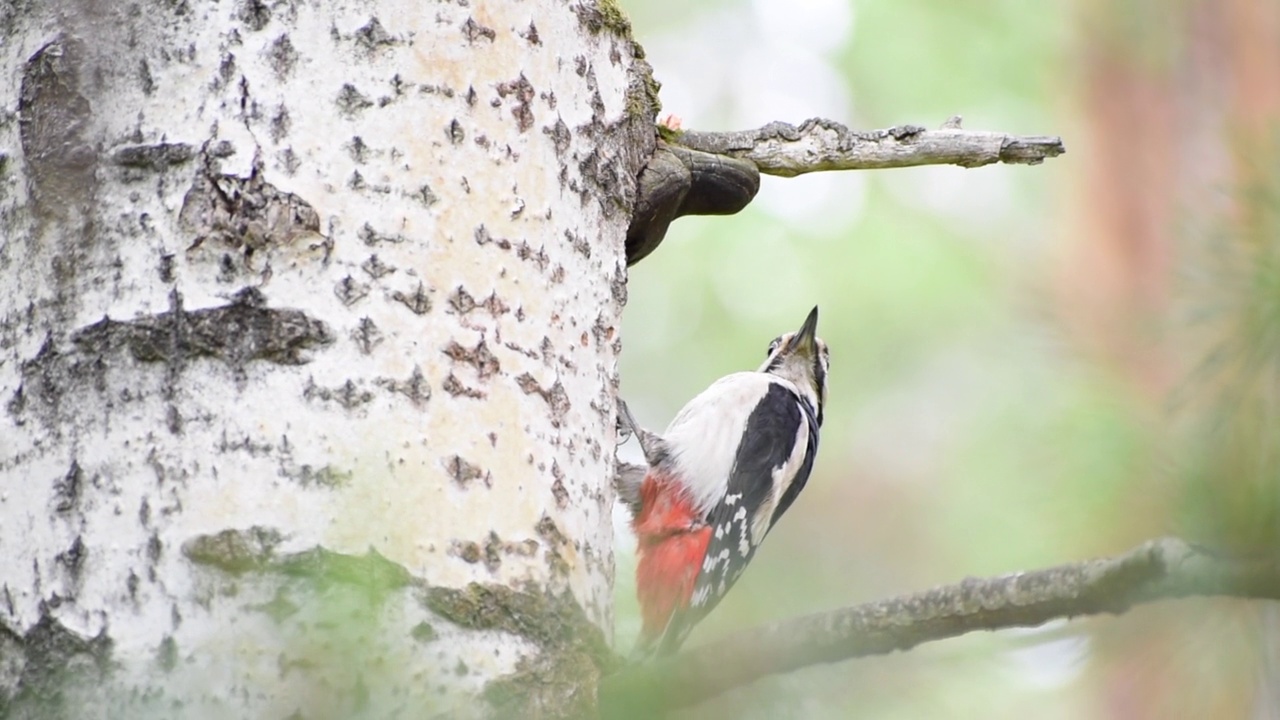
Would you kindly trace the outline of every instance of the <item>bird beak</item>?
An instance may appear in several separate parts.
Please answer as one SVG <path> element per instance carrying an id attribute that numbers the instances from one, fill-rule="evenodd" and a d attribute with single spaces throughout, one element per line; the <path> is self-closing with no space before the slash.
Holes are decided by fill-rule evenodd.
<path id="1" fill-rule="evenodd" d="M 811 311 L 803 324 L 793 337 L 791 344 L 791 351 L 799 353 L 808 357 L 813 357 L 816 353 L 816 334 L 818 319 L 818 308 L 816 305 Z"/>

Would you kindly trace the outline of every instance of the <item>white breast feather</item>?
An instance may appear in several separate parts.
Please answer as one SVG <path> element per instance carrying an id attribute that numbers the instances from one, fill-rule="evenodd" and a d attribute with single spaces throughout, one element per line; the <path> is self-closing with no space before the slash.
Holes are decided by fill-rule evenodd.
<path id="1" fill-rule="evenodd" d="M 703 513 L 710 511 L 725 495 L 727 483 L 747 419 L 773 383 L 782 383 L 795 390 L 790 382 L 760 372 L 739 372 L 722 377 L 693 399 L 679 412 L 663 434 L 676 468 L 697 508 Z M 803 440 L 807 445 L 807 426 Z"/>

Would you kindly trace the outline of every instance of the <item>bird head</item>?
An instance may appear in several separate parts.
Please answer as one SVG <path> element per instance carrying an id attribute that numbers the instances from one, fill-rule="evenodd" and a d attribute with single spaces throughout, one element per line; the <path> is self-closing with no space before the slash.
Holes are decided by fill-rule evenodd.
<path id="1" fill-rule="evenodd" d="M 825 342 L 816 336 L 819 308 L 815 306 L 797 331 L 779 336 L 769 344 L 767 361 L 761 366 L 760 371 L 772 374 L 789 381 L 813 401 L 818 423 L 822 422 L 823 410 L 827 397 L 827 376 L 829 365 L 829 351 Z"/>

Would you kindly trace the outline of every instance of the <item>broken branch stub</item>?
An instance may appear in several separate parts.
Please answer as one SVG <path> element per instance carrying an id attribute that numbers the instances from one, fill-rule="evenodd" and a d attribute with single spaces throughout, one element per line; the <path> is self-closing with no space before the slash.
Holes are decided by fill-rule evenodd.
<path id="1" fill-rule="evenodd" d="M 638 176 L 638 193 L 626 239 L 627 265 L 633 265 L 658 248 L 672 220 L 685 215 L 729 215 L 738 212 L 752 200 L 759 188 L 759 172 L 752 162 L 718 154 L 704 152 L 658 141 L 655 152 Z"/>

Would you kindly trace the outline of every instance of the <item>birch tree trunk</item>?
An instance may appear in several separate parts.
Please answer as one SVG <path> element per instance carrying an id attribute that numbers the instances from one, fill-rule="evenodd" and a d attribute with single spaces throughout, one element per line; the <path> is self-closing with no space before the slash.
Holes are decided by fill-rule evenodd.
<path id="1" fill-rule="evenodd" d="M 0 81 L 0 706 L 0 716 L 260 718 L 427 717 L 439 713 L 557 717 L 591 712 L 612 626 L 612 473 L 619 314 L 626 295 L 623 242 L 639 167 L 651 149 L 656 98 L 647 64 L 611 0 L 422 3 L 391 0 L 61 0 L 0 7 L 4 68 Z"/>

